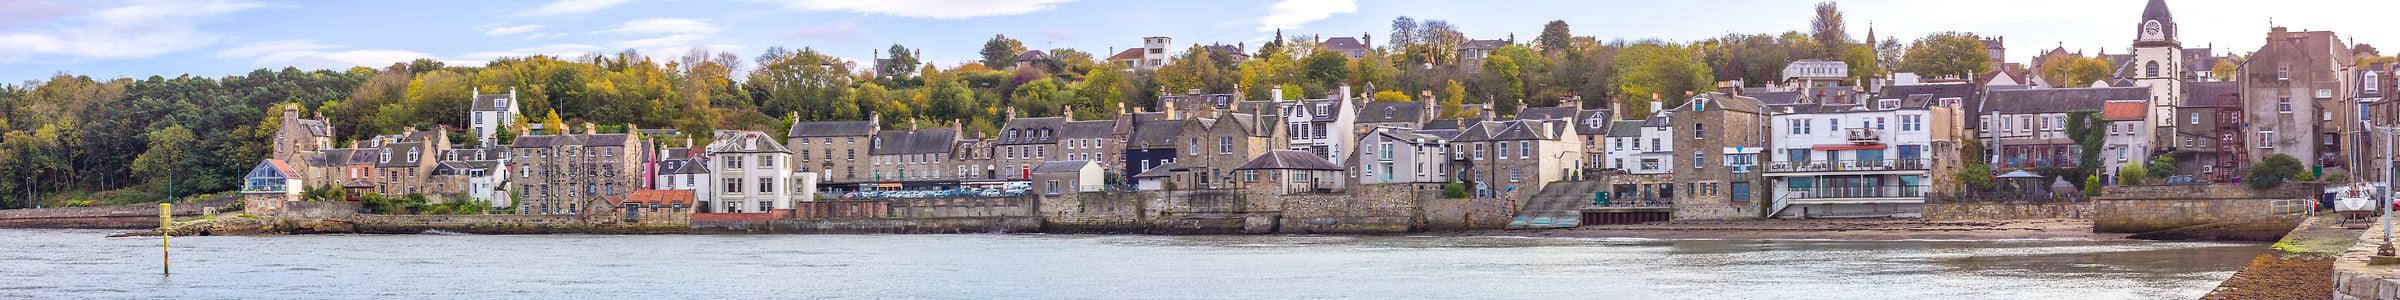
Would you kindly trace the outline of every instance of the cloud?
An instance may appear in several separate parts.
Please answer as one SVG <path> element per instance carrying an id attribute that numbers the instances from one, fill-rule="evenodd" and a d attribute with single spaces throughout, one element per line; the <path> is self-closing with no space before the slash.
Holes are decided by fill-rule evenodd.
<path id="1" fill-rule="evenodd" d="M 436 58 L 426 53 L 394 49 L 365 49 L 334 51 L 345 46 L 323 44 L 304 40 L 279 40 L 251 43 L 219 51 L 209 56 L 213 58 L 240 59 L 247 59 L 264 66 L 293 66 L 307 68 L 334 68 L 356 66 L 378 67 L 421 58 Z"/>
<path id="2" fill-rule="evenodd" d="M 680 34 L 654 38 L 631 40 L 612 43 L 616 48 L 635 49 L 687 46 L 695 45 L 699 42 L 708 38 L 708 36 L 688 34 Z"/>
<path id="3" fill-rule="evenodd" d="M 1048 39 L 1056 41 L 1071 41 L 1075 39 L 1076 35 L 1072 30 L 1052 26 L 1054 27 L 1045 27 L 1041 32 L 1041 36 Z"/>
<path id="4" fill-rule="evenodd" d="M 863 29 L 850 22 L 844 22 L 829 27 L 809 28 L 797 29 L 785 35 L 789 37 L 801 39 L 830 40 L 835 41 L 856 41 L 864 38 Z"/>
<path id="5" fill-rule="evenodd" d="M 1358 9 L 1356 0 L 1284 0 L 1270 6 L 1268 15 L 1259 19 L 1260 26 L 1256 29 L 1262 32 L 1280 29 L 1295 29 L 1304 24 L 1328 18 L 1333 14 L 1342 13 L 1355 13 Z"/>
<path id="6" fill-rule="evenodd" d="M 50 21 L 67 16 L 81 15 L 84 9 L 66 1 L 34 0 L 25 0 L 23 1 L 0 1 L 0 26 L 6 26 L 18 24 L 32 24 Z"/>
<path id="7" fill-rule="evenodd" d="M 842 11 L 919 18 L 946 19 L 957 19 L 990 16 L 1016 15 L 1046 10 L 1060 3 L 1070 2 L 1074 0 L 890 0 L 868 1 L 844 0 L 755 0 L 782 4 L 787 9 L 814 11 Z"/>
<path id="8" fill-rule="evenodd" d="M 519 34 L 541 29 L 547 27 L 542 25 L 516 25 L 511 27 L 509 23 L 501 22 L 478 26 L 478 30 L 488 35 L 498 36 Z"/>
<path id="9" fill-rule="evenodd" d="M 649 18 L 627 21 L 619 28 L 595 32 L 596 33 L 645 34 L 703 34 L 714 33 L 722 29 L 706 22 L 691 19 L 673 18 Z"/>
<path id="10" fill-rule="evenodd" d="M 537 33 L 526 36 L 526 39 L 542 39 L 562 37 L 568 35 L 567 33 Z"/>
<path id="11" fill-rule="evenodd" d="M 97 10 L 84 15 L 65 18 L 37 29 L 13 32 L 0 32 L 0 61 L 17 61 L 37 56 L 58 55 L 80 58 L 114 59 L 121 58 L 145 58 L 167 53 L 205 47 L 216 43 L 224 37 L 220 34 L 200 31 L 196 27 L 204 19 L 260 7 L 257 3 L 226 0 L 184 2 L 144 2 L 134 5 Z"/>
<path id="12" fill-rule="evenodd" d="M 568 15 L 592 12 L 609 8 L 627 3 L 632 0 L 555 0 L 548 4 L 532 10 L 518 13 L 517 16 L 551 16 Z"/>

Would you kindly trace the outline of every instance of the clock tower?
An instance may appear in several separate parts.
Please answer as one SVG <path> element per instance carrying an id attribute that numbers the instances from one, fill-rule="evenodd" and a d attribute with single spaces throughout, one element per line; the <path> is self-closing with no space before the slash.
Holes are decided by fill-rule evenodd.
<path id="1" fill-rule="evenodd" d="M 2137 31 L 2132 46 L 2133 59 L 2125 62 L 2116 76 L 2131 80 L 2135 85 L 2149 88 L 2152 96 L 2147 100 L 2151 110 L 2146 117 L 2154 127 L 2151 145 L 2173 145 L 2174 120 L 2178 117 L 2176 108 L 2183 103 L 2182 93 L 2192 73 L 2185 67 L 2186 61 L 2177 34 L 2177 25 L 2163 0 L 2149 0 L 2136 27 Z M 2156 140 L 2164 137 L 2166 141 Z M 2146 157 L 2147 149 L 2143 149 Z"/>

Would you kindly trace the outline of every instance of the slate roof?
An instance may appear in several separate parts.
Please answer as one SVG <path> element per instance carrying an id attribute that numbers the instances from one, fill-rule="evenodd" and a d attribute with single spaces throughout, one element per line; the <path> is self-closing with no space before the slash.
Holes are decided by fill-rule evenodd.
<path id="1" fill-rule="evenodd" d="M 2238 82 L 2194 82 L 2185 86 L 2189 89 L 2184 107 L 2237 107 L 2241 105 Z"/>
<path id="2" fill-rule="evenodd" d="M 1344 169 L 1307 151 L 1293 150 L 1271 150 L 1266 153 L 1247 162 L 1235 168 L 1235 170 L 1327 170 L 1338 171 Z"/>
<path id="3" fill-rule="evenodd" d="M 1227 115 L 1227 119 L 1233 120 L 1236 125 L 1240 126 L 1244 133 L 1254 137 L 1273 137 L 1274 129 L 1281 126 L 1262 128 L 1258 125 L 1260 121 L 1258 115 L 1250 114 L 1234 113 Z"/>
<path id="4" fill-rule="evenodd" d="M 1427 144 L 1437 144 L 1437 141 L 1447 140 L 1439 136 L 1418 133 L 1411 129 L 1386 127 L 1384 128 L 1377 128 L 1369 132 L 1370 135 L 1384 135 L 1400 141 L 1411 143 L 1415 143 L 1420 140 Z"/>
<path id="5" fill-rule="evenodd" d="M 1990 92 L 1989 99 L 1994 110 L 2003 114 L 2061 113 L 2080 110 L 2100 110 L 2106 100 L 2145 100 L 2150 98 L 2148 87 L 2131 87 L 2117 88 L 2102 88 L 2049 89 L 1998 91 Z"/>
<path id="6" fill-rule="evenodd" d="M 1125 145 L 1126 149 L 1150 149 L 1155 148 L 1172 149 L 1177 147 L 1174 142 L 1176 136 L 1180 135 L 1184 128 L 1180 122 L 1162 121 L 1146 122 L 1137 123 L 1137 128 Z"/>
<path id="7" fill-rule="evenodd" d="M 383 159 L 380 152 L 377 153 L 379 160 L 376 167 L 399 167 L 416 166 L 418 162 L 412 162 L 408 159 L 413 157 L 408 155 L 408 150 L 416 150 L 423 151 L 425 144 L 417 142 L 406 142 L 402 143 L 387 144 L 384 150 L 389 150 L 391 155 L 388 159 Z"/>
<path id="8" fill-rule="evenodd" d="M 623 147 L 631 136 L 624 134 L 604 134 L 586 135 L 578 134 L 576 135 L 538 135 L 518 137 L 512 144 L 505 147 L 510 148 L 545 148 L 561 146 L 576 145 L 591 147 Z"/>
<path id="9" fill-rule="evenodd" d="M 1371 102 L 1362 105 L 1356 123 L 1415 123 L 1424 115 L 1425 106 L 1423 102 Z"/>
<path id="10" fill-rule="evenodd" d="M 1117 131 L 1115 120 L 1092 120 L 1090 121 L 1070 121 L 1061 126 L 1059 137 L 1070 139 L 1082 139 L 1109 138 Z"/>
<path id="11" fill-rule="evenodd" d="M 2142 120 L 2146 114 L 2148 104 L 2142 101 L 2122 100 L 2116 101 L 2109 101 L 2103 104 L 2101 111 L 2103 120 L 2110 121 L 2135 121 Z"/>
<path id="12" fill-rule="evenodd" d="M 1329 38 L 1320 43 L 1321 46 L 1338 51 L 1347 51 L 1366 50 L 1370 48 L 1358 39 L 1351 37 L 1336 37 Z"/>
<path id="13" fill-rule="evenodd" d="M 1934 99 L 1945 98 L 1959 98 L 1963 103 L 1965 99 L 1973 99 L 1976 91 L 1975 85 L 1969 84 L 1925 84 L 1921 85 L 1886 86 L 1877 99 L 1904 99 L 1911 95 L 1927 95 Z"/>
<path id="14" fill-rule="evenodd" d="M 696 192 L 691 190 L 637 190 L 623 197 L 619 204 L 632 204 L 666 206 L 682 205 L 684 207 L 691 207 Z"/>
<path id="15" fill-rule="evenodd" d="M 371 165 L 376 164 L 381 148 L 359 148 L 352 151 L 346 162 L 348 165 Z"/>
<path id="16" fill-rule="evenodd" d="M 1003 145 L 1044 144 L 1054 143 L 1062 132 L 1061 125 L 1066 122 L 1060 117 L 1054 117 L 1032 118 L 1020 117 L 1007 120 L 1001 131 L 1000 139 L 996 144 Z"/>
<path id="17" fill-rule="evenodd" d="M 1772 105 L 1787 104 L 1798 103 L 1801 98 L 1802 93 L 1795 91 L 1792 92 L 1755 93 L 1745 95 L 1747 95 L 1760 100 L 1763 104 Z"/>
<path id="18" fill-rule="evenodd" d="M 2178 37 L 2176 24 L 2164 0 L 2150 0 L 2146 5 L 2141 20 L 2157 20 L 2161 22 L 2163 34 L 2171 40 Z"/>
<path id="19" fill-rule="evenodd" d="M 1610 126 L 1612 122 L 1613 111 L 1604 109 L 1597 109 L 1593 110 L 1583 110 L 1579 112 L 1573 126 L 1577 135 L 1602 135 L 1608 132 L 1607 126 Z M 1602 124 L 1600 128 L 1594 128 L 1585 124 L 1586 120 L 1593 120 L 1595 119 Z"/>
<path id="20" fill-rule="evenodd" d="M 875 124 L 868 121 L 821 121 L 817 122 L 796 122 L 791 126 L 787 137 L 830 137 L 853 136 L 865 136 L 874 131 Z"/>
<path id="21" fill-rule="evenodd" d="M 307 129 L 312 136 L 319 137 L 331 137 L 332 133 L 330 128 L 324 121 L 311 119 L 296 119 L 296 123 L 302 127 Z"/>
<path id="22" fill-rule="evenodd" d="M 708 174 L 711 172 L 708 168 L 708 164 L 706 159 L 698 158 L 686 158 L 682 159 L 676 159 L 682 161 L 677 168 L 661 173 L 670 174 Z"/>
<path id="23" fill-rule="evenodd" d="M 1462 133 L 1458 130 L 1454 129 L 1419 129 L 1412 132 L 1435 137 L 1445 140 L 1454 140 Z"/>
<path id="24" fill-rule="evenodd" d="M 1036 61 L 1048 57 L 1048 53 L 1038 50 L 1027 50 L 1015 56 L 1015 61 L 1020 62 Z"/>
<path id="25" fill-rule="evenodd" d="M 1638 137 L 1643 124 L 1646 120 L 1618 120 L 1607 126 L 1608 130 L 1607 137 Z"/>
<path id="26" fill-rule="evenodd" d="M 739 131 L 728 137 L 722 137 L 706 146 L 707 153 L 791 153 L 791 151 L 775 139 L 762 132 L 756 131 Z M 593 135 L 585 137 L 599 137 L 602 135 Z"/>
<path id="27" fill-rule="evenodd" d="M 495 111 L 500 110 L 500 106 L 504 105 L 509 98 L 509 94 L 477 94 L 473 100 L 472 107 L 472 111 Z"/>
<path id="28" fill-rule="evenodd" d="M 2197 72 L 2211 71 L 2219 61 L 2219 57 L 2213 54 L 2213 48 L 2187 48 L 2182 50 L 2185 57 L 2186 66 L 2188 71 Z"/>
<path id="29" fill-rule="evenodd" d="M 1520 110 L 1517 114 L 1517 118 L 1527 120 L 1542 120 L 1565 119 L 1571 119 L 1575 117 L 1580 110 L 1572 107 L 1530 107 Z"/>
<path id="30" fill-rule="evenodd" d="M 1147 178 L 1168 177 L 1176 164 L 1170 162 L 1165 164 L 1159 165 L 1152 168 L 1147 171 L 1132 176 L 1132 178 Z"/>
<path id="31" fill-rule="evenodd" d="M 869 150 L 870 155 L 942 154 L 951 151 L 956 135 L 956 131 L 951 129 L 944 128 L 938 129 L 903 130 L 884 131 L 878 134 L 877 138 L 881 140 L 880 146 Z"/>
<path id="32" fill-rule="evenodd" d="M 1094 163 L 1092 161 L 1084 160 L 1070 160 L 1066 161 L 1045 161 L 1028 172 L 1035 174 L 1071 173 L 1080 172 L 1086 165 Z"/>
<path id="33" fill-rule="evenodd" d="M 1123 51 L 1116 53 L 1108 58 L 1111 60 L 1139 59 L 1143 57 L 1143 52 L 1147 48 L 1140 48 L 1129 48 Z"/>
<path id="34" fill-rule="evenodd" d="M 1458 48 L 1462 49 L 1495 49 L 1509 45 L 1511 41 L 1496 39 L 1489 39 L 1487 40 L 1470 40 L 1461 44 Z"/>
<path id="35" fill-rule="evenodd" d="M 347 164 L 348 159 L 352 153 L 353 149 L 329 149 L 320 151 L 314 155 L 307 155 L 305 163 L 310 166 L 324 167 L 329 166 L 335 166 Z"/>

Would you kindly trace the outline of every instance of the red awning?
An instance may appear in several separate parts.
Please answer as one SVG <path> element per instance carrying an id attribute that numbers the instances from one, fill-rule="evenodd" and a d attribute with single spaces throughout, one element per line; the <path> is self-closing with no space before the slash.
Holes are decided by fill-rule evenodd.
<path id="1" fill-rule="evenodd" d="M 1887 145 L 1877 144 L 1875 145 L 1820 145 L 1812 147 L 1813 150 L 1854 150 L 1877 149 L 1883 149 L 1887 147 Z"/>

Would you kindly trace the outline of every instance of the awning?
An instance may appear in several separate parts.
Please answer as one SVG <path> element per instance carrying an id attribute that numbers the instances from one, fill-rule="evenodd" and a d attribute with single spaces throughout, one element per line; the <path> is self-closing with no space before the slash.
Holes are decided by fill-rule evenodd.
<path id="1" fill-rule="evenodd" d="M 1884 149 L 1888 145 L 1876 144 L 1874 145 L 1820 145 L 1812 147 L 1813 150 L 1855 150 L 1878 149 Z"/>
<path id="2" fill-rule="evenodd" d="M 896 188 L 904 186 L 902 183 L 890 182 L 884 183 L 878 183 L 876 187 L 891 188 Z"/>

